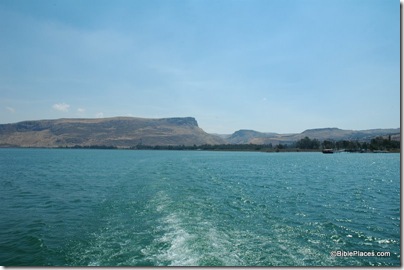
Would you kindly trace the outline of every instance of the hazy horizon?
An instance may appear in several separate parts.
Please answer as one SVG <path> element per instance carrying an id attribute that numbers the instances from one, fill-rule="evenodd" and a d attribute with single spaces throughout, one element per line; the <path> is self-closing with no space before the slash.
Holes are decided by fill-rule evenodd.
<path id="1" fill-rule="evenodd" d="M 254 0 L 244 1 L 181 0 L 167 1 L 50 1 L 2 0 L 0 4 L 0 60 L 5 64 L 0 66 L 0 123 L 12 123 L 28 120 L 129 116 L 147 118 L 194 117 L 202 129 L 208 133 L 229 134 L 241 129 L 249 129 L 263 132 L 298 133 L 307 129 L 332 127 L 355 130 L 400 127 L 400 2 L 391 0 L 355 1 L 287 0 L 281 1 Z"/>

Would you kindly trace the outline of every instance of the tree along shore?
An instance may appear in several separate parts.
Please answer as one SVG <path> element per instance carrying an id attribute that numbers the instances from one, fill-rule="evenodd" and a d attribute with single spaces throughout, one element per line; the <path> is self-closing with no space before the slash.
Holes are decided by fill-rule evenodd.
<path id="1" fill-rule="evenodd" d="M 325 149 L 332 149 L 343 152 L 359 152 L 363 153 L 372 152 L 400 152 L 400 142 L 393 140 L 392 141 L 390 136 L 387 138 L 377 137 L 368 142 L 363 142 L 351 140 L 332 141 L 328 140 L 320 141 L 316 139 L 312 139 L 306 137 L 294 143 L 288 144 L 279 144 L 275 145 L 269 144 L 260 145 L 256 144 L 227 144 L 211 145 L 209 144 L 188 146 L 182 145 L 177 145 L 159 146 L 161 145 L 152 146 L 140 144 L 127 148 L 121 148 L 114 146 L 99 145 L 85 146 L 76 145 L 74 146 L 62 146 L 58 148 L 83 149 L 120 149 L 143 150 L 189 150 L 212 151 L 247 151 L 270 152 L 319 152 Z"/>

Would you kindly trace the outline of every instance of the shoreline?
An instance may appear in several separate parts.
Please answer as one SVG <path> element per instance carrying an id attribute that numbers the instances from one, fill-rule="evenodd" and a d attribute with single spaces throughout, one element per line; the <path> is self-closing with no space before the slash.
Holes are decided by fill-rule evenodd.
<path id="1" fill-rule="evenodd" d="M 48 147 L 40 146 L 42 147 L 28 146 L 14 146 L 6 147 L 0 146 L 0 149 L 61 149 L 84 150 L 121 150 L 144 151 L 195 151 L 224 152 L 250 152 L 273 153 L 322 153 L 322 149 L 301 149 L 297 148 L 281 149 L 277 149 L 275 148 L 271 149 L 263 147 L 264 148 L 255 149 L 251 148 L 247 149 L 219 148 L 204 149 L 198 148 L 194 149 L 194 147 L 190 146 L 149 146 L 140 148 L 126 147 L 104 146 L 74 146 L 70 147 L 66 146 L 61 147 Z M 337 150 L 332 154 L 348 153 L 367 154 L 365 153 L 374 154 L 378 154 L 401 153 L 401 149 L 392 149 L 390 150 L 376 150 L 372 151 L 348 150 Z"/>

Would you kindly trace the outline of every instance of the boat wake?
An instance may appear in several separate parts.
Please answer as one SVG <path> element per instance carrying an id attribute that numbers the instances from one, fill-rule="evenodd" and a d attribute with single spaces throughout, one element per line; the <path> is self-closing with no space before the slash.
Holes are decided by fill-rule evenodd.
<path id="1" fill-rule="evenodd" d="M 240 265 L 241 262 L 237 255 L 231 253 L 229 247 L 233 246 L 226 234 L 218 231 L 214 224 L 202 218 L 198 213 L 192 212 L 186 209 L 176 208 L 175 203 L 169 198 L 165 192 L 158 192 L 156 203 L 156 210 L 164 215 L 158 222 L 159 226 L 156 227 L 155 235 L 156 234 L 161 236 L 153 240 L 152 244 L 142 249 L 142 252 L 152 264 L 162 266 L 213 266 Z"/>

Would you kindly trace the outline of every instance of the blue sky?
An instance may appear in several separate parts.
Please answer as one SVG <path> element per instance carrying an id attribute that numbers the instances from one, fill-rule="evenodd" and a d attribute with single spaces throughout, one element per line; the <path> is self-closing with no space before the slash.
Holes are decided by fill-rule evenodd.
<path id="1" fill-rule="evenodd" d="M 308 128 L 335 127 L 347 129 L 391 128 L 400 127 L 400 3 L 396 0 L 217 0 L 112 1 L 44 0 L 38 1 L 0 0 L 0 106 L 0 124 L 28 120 L 76 117 L 98 117 L 131 116 L 153 118 L 194 116 L 205 131 L 214 133 L 231 133 L 240 129 L 252 129 L 264 132 L 301 132 Z"/>

